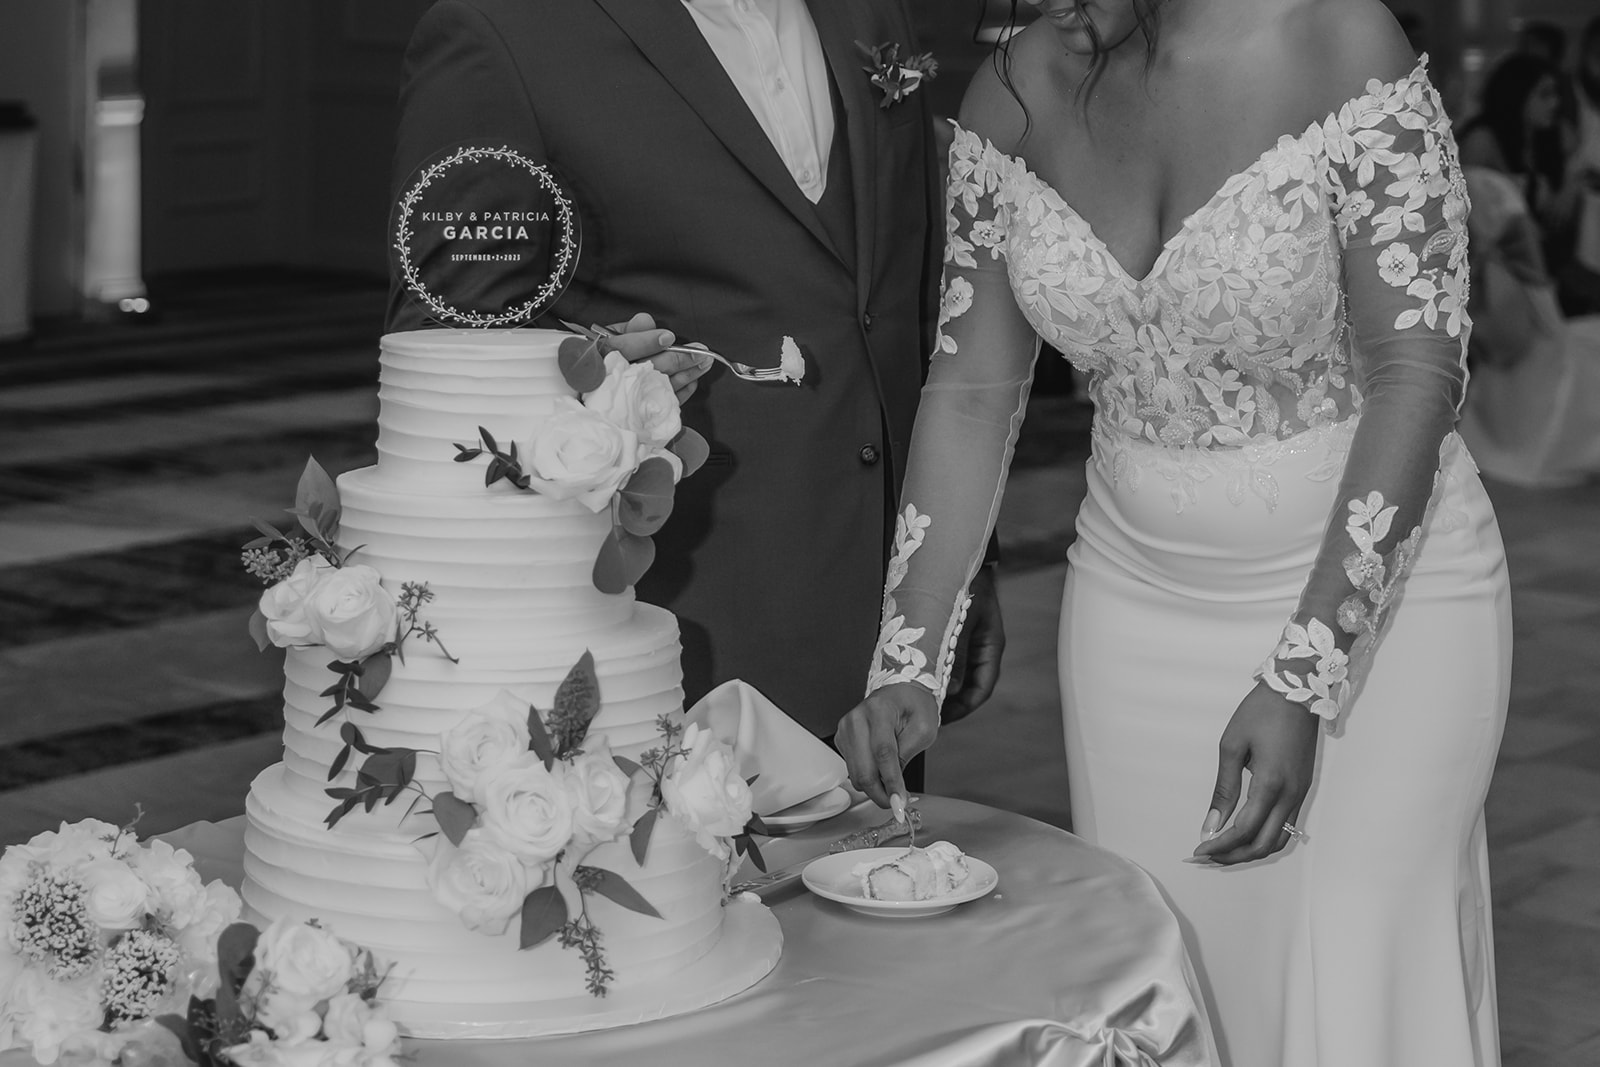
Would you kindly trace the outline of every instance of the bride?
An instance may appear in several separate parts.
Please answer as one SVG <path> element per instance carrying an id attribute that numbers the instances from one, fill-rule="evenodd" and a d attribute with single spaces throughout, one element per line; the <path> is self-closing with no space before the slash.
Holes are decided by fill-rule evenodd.
<path id="1" fill-rule="evenodd" d="M 915 431 L 867 699 L 844 718 L 838 735 L 855 783 L 883 804 L 904 791 L 899 763 L 932 743 L 972 580 L 994 521 L 1041 337 L 1091 376 L 1094 448 L 1062 607 L 1060 663 L 1074 825 L 1081 835 L 1139 862 L 1162 886 L 1185 928 L 1227 1063 L 1240 1067 L 1359 1067 L 1499 1063 L 1483 810 L 1510 686 L 1509 594 L 1496 518 L 1454 427 L 1463 391 L 1467 292 L 1466 199 L 1448 123 L 1425 69 L 1377 0 L 1087 0 L 1028 0 L 1042 15 L 974 78 L 952 144 L 941 328 Z"/>

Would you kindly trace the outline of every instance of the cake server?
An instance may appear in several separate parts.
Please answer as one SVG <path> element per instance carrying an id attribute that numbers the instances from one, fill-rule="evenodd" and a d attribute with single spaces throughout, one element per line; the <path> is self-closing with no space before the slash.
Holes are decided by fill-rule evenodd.
<path id="1" fill-rule="evenodd" d="M 730 895 L 752 892 L 764 899 L 782 892 L 797 884 L 804 868 L 822 855 L 876 847 L 909 835 L 923 823 L 920 810 L 914 807 L 907 807 L 903 823 L 894 817 L 881 824 L 855 831 L 831 842 L 826 851 L 781 868 L 735 884 L 728 889 Z"/>
<path id="2" fill-rule="evenodd" d="M 782 368 L 758 368 L 732 360 L 708 348 L 678 345 L 666 346 L 662 351 L 684 354 L 696 357 L 709 356 L 727 367 L 736 377 L 750 381 L 784 381 Z M 568 320 L 558 319 L 562 326 L 573 333 L 593 341 L 618 336 L 617 331 L 598 325 L 584 327 Z"/>

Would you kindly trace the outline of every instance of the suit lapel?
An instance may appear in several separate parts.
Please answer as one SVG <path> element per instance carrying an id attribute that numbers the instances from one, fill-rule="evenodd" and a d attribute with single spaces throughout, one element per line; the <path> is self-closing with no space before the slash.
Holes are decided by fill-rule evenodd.
<path id="1" fill-rule="evenodd" d="M 843 105 L 850 152 L 856 235 L 856 275 L 860 297 L 864 301 L 870 289 L 879 192 L 876 180 L 877 172 L 878 126 L 877 103 L 869 77 L 862 69 L 866 61 L 856 46 L 861 31 L 855 26 L 849 9 L 860 0 L 806 0 Z M 878 42 L 862 41 L 870 45 Z"/>
<path id="2" fill-rule="evenodd" d="M 806 198 L 686 10 L 675 0 L 595 0 L 739 162 L 792 213 L 823 245 L 838 254 L 813 205 Z"/>

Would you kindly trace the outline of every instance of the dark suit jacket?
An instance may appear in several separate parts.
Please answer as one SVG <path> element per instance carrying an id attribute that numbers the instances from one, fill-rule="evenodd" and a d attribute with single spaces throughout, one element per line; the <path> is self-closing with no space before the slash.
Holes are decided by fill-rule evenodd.
<path id="1" fill-rule="evenodd" d="M 637 592 L 676 611 L 682 625 L 686 691 L 691 701 L 722 680 L 742 677 L 823 736 L 861 697 L 878 626 L 885 553 L 932 327 L 942 236 L 929 113 L 921 94 L 883 110 L 855 42 L 914 44 L 903 0 L 808 0 L 841 102 L 853 181 L 856 255 L 845 261 L 679 0 L 441 0 L 421 20 L 407 52 L 395 188 L 438 151 L 464 141 L 510 143 L 541 155 L 572 189 L 585 229 L 579 272 L 553 314 L 582 323 L 617 323 L 642 310 L 679 335 L 751 364 L 775 365 L 783 335 L 796 337 L 809 362 L 803 386 L 753 385 L 714 368 L 682 414 L 713 446 L 708 466 L 679 485 L 675 513 L 657 538 L 657 560 Z M 390 330 L 434 326 L 398 288 L 391 301 Z"/>

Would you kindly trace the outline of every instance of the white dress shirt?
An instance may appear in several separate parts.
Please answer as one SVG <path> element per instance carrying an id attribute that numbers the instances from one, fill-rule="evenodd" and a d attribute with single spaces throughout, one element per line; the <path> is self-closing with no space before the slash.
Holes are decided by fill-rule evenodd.
<path id="1" fill-rule="evenodd" d="M 825 192 L 829 156 L 835 125 L 825 57 L 805 0 L 681 0 L 807 199 L 816 204 Z"/>

